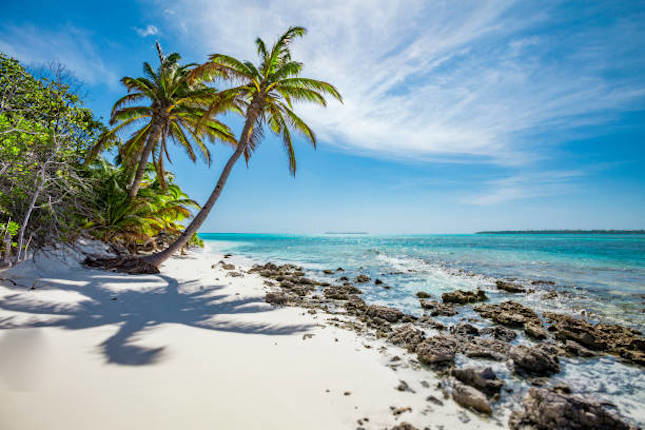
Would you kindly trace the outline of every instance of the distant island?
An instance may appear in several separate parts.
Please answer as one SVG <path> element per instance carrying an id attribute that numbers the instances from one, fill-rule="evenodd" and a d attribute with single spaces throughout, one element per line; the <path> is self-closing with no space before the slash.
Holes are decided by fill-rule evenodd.
<path id="1" fill-rule="evenodd" d="M 332 232 L 326 232 L 323 234 L 328 235 L 366 235 L 369 233 L 367 232 L 336 232 L 330 231 Z"/>
<path id="2" fill-rule="evenodd" d="M 485 231 L 475 233 L 477 234 L 607 234 L 611 235 L 640 234 L 645 234 L 645 230 L 508 230 L 506 231 Z"/>

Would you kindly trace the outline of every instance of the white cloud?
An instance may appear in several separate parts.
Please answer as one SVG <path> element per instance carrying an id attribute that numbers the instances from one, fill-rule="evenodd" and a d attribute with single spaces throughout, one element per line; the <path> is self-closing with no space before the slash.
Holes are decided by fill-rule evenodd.
<path id="1" fill-rule="evenodd" d="M 141 37 L 145 37 L 159 34 L 159 30 L 156 26 L 148 24 L 145 28 L 135 28 L 135 30 Z"/>
<path id="2" fill-rule="evenodd" d="M 325 141 L 354 151 L 388 157 L 458 161 L 478 160 L 517 165 L 536 158 L 542 145 L 553 143 L 554 133 L 545 141 L 536 137 L 546 131 L 550 132 L 606 122 L 614 110 L 625 108 L 645 94 L 643 81 L 609 81 L 604 77 L 605 55 L 612 46 L 602 46 L 602 36 L 593 35 L 591 42 L 573 30 L 570 39 L 536 36 L 531 31 L 552 19 L 543 3 L 518 5 L 512 2 L 486 1 L 427 1 L 423 0 L 385 1 L 312 0 L 305 4 L 294 0 L 277 0 L 268 5 L 262 1 L 160 0 L 167 25 L 201 56 L 214 52 L 222 52 L 243 58 L 255 59 L 253 40 L 258 35 L 270 41 L 290 25 L 305 25 L 310 33 L 294 45 L 295 57 L 305 62 L 306 74 L 332 82 L 342 91 L 345 101 L 342 106 L 333 103 L 325 110 L 307 106 L 299 109 Z M 564 56 L 556 61 L 548 60 L 555 49 L 564 49 Z M 582 60 L 587 55 L 595 61 Z"/>
<path id="3" fill-rule="evenodd" d="M 0 27 L 0 50 L 26 64 L 38 66 L 52 61 L 61 63 L 77 77 L 84 82 L 91 84 L 105 84 L 111 87 L 115 87 L 118 81 L 117 75 L 105 63 L 99 54 L 88 33 L 72 26 L 67 26 L 55 31 L 44 30 L 30 25 Z"/>

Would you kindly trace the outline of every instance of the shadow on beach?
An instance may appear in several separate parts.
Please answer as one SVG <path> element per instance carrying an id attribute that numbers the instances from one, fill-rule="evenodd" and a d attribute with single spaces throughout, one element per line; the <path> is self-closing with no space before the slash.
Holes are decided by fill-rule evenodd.
<path id="1" fill-rule="evenodd" d="M 265 323 L 235 321 L 232 315 L 271 312 L 272 310 L 261 297 L 239 298 L 221 293 L 222 285 L 203 286 L 199 280 L 181 281 L 166 275 L 132 276 L 87 270 L 82 272 L 73 280 L 80 285 L 70 285 L 59 279 L 49 279 L 41 281 L 42 289 L 74 293 L 82 296 L 74 303 L 39 298 L 39 294 L 22 287 L 9 287 L 16 292 L 0 297 L 0 310 L 31 314 L 31 322 L 16 322 L 16 316 L 0 318 L 0 329 L 36 328 L 41 327 L 60 327 L 71 330 L 77 330 L 112 325 L 119 326 L 116 332 L 97 346 L 109 363 L 135 366 L 153 364 L 163 357 L 166 346 L 151 348 L 133 344 L 148 330 L 161 324 L 174 323 L 207 330 L 264 335 L 287 335 L 308 330 L 312 325 L 281 325 Z M 163 282 L 162 286 L 150 286 L 145 284 L 157 284 Z M 139 289 L 131 289 L 133 285 L 138 283 Z"/>

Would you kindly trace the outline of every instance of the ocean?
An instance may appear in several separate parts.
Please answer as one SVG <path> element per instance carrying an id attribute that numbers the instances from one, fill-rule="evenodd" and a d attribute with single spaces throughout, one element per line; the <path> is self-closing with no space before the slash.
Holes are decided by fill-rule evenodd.
<path id="1" fill-rule="evenodd" d="M 256 262 L 293 263 L 303 266 L 311 277 L 332 281 L 339 276 L 324 275 L 323 270 L 342 267 L 350 278 L 362 273 L 381 280 L 382 284 L 360 284 L 365 302 L 397 307 L 409 313 L 419 315 L 423 313 L 415 294 L 422 290 L 435 297 L 457 289 L 485 289 L 491 303 L 513 299 L 540 312 L 548 310 L 580 316 L 592 322 L 607 322 L 629 326 L 642 331 L 645 326 L 645 235 L 575 234 L 531 234 L 399 235 L 330 234 L 326 235 L 246 234 L 220 234 L 204 233 L 199 236 L 206 241 L 207 248 L 244 256 Z M 641 426 L 645 421 L 645 378 L 641 369 L 618 362 L 615 358 L 605 356 L 591 359 L 562 359 L 563 372 L 556 376 L 571 386 L 574 392 L 589 394 L 614 405 L 625 416 Z M 495 289 L 495 280 L 512 280 L 536 291 L 531 294 L 511 294 Z M 470 310 L 453 317 L 437 318 L 448 324 L 477 315 Z M 514 377 L 498 363 L 498 368 L 512 383 Z M 543 296 L 553 291 L 557 292 L 557 298 L 549 299 Z M 528 342 L 522 335 L 515 342 Z"/>

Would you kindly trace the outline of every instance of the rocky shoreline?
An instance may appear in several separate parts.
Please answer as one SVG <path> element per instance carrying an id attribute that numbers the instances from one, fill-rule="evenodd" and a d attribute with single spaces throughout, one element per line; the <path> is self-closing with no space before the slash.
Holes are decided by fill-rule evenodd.
<path id="1" fill-rule="evenodd" d="M 561 372 L 560 359 L 564 357 L 590 358 L 605 355 L 611 355 L 628 364 L 643 367 L 645 363 L 645 339 L 637 330 L 619 325 L 598 323 L 594 325 L 584 320 L 567 315 L 550 312 L 541 314 L 511 299 L 491 305 L 484 291 L 457 291 L 445 294 L 438 300 L 423 292 L 418 293 L 422 316 L 407 314 L 396 308 L 366 303 L 361 297 L 360 285 L 379 285 L 383 282 L 360 273 L 351 281 L 342 268 L 323 270 L 325 275 L 334 277 L 335 282 L 319 281 L 307 276 L 302 267 L 290 264 L 278 265 L 267 263 L 253 266 L 248 272 L 262 277 L 267 288 L 266 302 L 278 306 L 294 306 L 307 309 L 311 313 L 324 311 L 330 324 L 353 331 L 362 336 L 384 340 L 393 348 L 401 348 L 401 353 L 391 359 L 396 362 L 406 353 L 410 362 L 422 371 L 431 371 L 441 378 L 444 397 L 451 398 L 461 406 L 485 415 L 494 415 L 510 404 L 513 410 L 508 421 L 510 429 L 623 429 L 638 428 L 606 404 L 574 393 L 567 384 L 553 382 L 550 377 Z M 525 388 L 521 397 L 496 374 L 490 363 L 505 364 Z M 468 305 L 482 320 L 469 318 L 448 326 L 439 320 L 442 316 L 458 316 Z M 510 295 L 528 292 L 522 285 L 506 281 L 497 281 L 496 287 Z M 232 276 L 241 276 L 239 269 L 223 260 L 219 264 Z M 512 343 L 522 331 L 529 341 L 524 344 Z M 466 357 L 472 362 L 465 366 L 459 365 L 458 356 Z M 414 429 L 410 424 L 402 423 L 397 428 Z M 486 323 L 487 327 L 479 328 L 471 323 Z M 396 371 L 397 362 L 390 366 Z"/>

